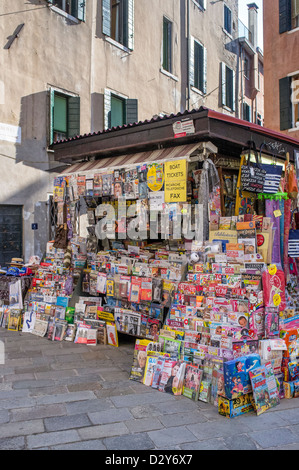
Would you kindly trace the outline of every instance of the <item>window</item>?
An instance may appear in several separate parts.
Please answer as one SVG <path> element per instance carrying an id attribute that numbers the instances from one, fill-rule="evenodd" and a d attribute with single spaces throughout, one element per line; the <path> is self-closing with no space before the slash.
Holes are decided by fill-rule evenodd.
<path id="1" fill-rule="evenodd" d="M 169 72 L 170 73 L 172 73 L 172 22 L 170 21 L 165 17 L 163 17 L 163 50 L 162 65 L 163 69 Z"/>
<path id="2" fill-rule="evenodd" d="M 133 50 L 134 44 L 134 0 L 102 0 L 102 21 L 103 34 L 112 39 L 119 44 L 128 49 Z"/>
<path id="3" fill-rule="evenodd" d="M 85 19 L 85 6 L 86 0 L 48 0 L 48 2 L 52 4 L 56 7 L 68 14 L 82 21 L 86 20 Z"/>
<path id="4" fill-rule="evenodd" d="M 133 123 L 138 121 L 138 100 L 134 99 L 129 99 L 117 93 L 107 89 L 106 88 L 104 96 L 104 125 L 105 129 L 109 129 L 113 127 L 122 126 L 126 124 Z"/>
<path id="5" fill-rule="evenodd" d="M 244 77 L 248 79 L 249 79 L 249 60 L 246 56 L 244 59 Z"/>
<path id="6" fill-rule="evenodd" d="M 259 125 L 262 126 L 262 115 L 259 113 L 257 113 L 256 125 L 257 124 Z"/>
<path id="7" fill-rule="evenodd" d="M 0 265 L 4 266 L 5 264 L 11 262 L 12 257 L 23 258 L 23 207 L 19 205 L 0 205 Z"/>
<path id="8" fill-rule="evenodd" d="M 190 67 L 189 71 L 190 75 L 190 85 L 193 86 L 200 91 L 205 94 L 206 92 L 207 68 L 207 61 L 206 48 L 196 40 L 191 37 L 190 56 L 190 63 L 189 67 Z"/>
<path id="9" fill-rule="evenodd" d="M 289 76 L 283 78 L 279 80 L 279 87 L 280 109 L 280 130 L 286 130 L 296 128 L 299 121 L 299 73 L 291 77 Z"/>
<path id="10" fill-rule="evenodd" d="M 231 35 L 232 33 L 232 13 L 229 7 L 226 6 L 228 5 L 224 5 L 224 29 L 227 33 Z"/>
<path id="11" fill-rule="evenodd" d="M 243 103 L 243 120 L 245 120 L 249 122 L 251 122 L 251 107 L 248 103 L 244 102 Z"/>
<path id="12" fill-rule="evenodd" d="M 299 0 L 292 0 L 292 29 L 299 27 Z"/>
<path id="13" fill-rule="evenodd" d="M 296 28 L 299 27 L 299 0 L 279 0 L 279 33 L 281 34 Z"/>
<path id="14" fill-rule="evenodd" d="M 224 63 L 222 61 L 221 65 L 222 91 L 222 105 L 227 107 L 234 112 L 235 108 L 235 72 Z"/>
<path id="15" fill-rule="evenodd" d="M 52 89 L 50 93 L 50 143 L 51 144 L 58 141 L 76 136 L 80 134 L 80 97 L 69 95 L 63 93 Z"/>

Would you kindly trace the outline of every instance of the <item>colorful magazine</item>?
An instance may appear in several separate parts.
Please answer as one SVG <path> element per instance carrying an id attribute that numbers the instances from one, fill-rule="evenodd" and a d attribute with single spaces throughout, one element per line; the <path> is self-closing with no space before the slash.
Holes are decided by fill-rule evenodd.
<path id="1" fill-rule="evenodd" d="M 271 363 L 268 362 L 263 365 L 250 371 L 249 372 L 255 404 L 255 408 L 257 415 L 259 415 L 271 408 L 277 406 L 280 402 L 277 384 L 273 371 Z"/>

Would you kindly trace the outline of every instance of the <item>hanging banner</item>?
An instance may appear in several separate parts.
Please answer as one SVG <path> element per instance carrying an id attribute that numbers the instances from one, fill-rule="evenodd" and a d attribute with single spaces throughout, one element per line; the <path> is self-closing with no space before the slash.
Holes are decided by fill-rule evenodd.
<path id="1" fill-rule="evenodd" d="M 186 202 L 187 198 L 187 163 L 185 159 L 180 160 L 165 162 L 165 202 Z"/>

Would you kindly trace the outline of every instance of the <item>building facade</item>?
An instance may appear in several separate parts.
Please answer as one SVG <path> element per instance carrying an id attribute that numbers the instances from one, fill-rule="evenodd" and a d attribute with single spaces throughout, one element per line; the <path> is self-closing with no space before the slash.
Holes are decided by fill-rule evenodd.
<path id="1" fill-rule="evenodd" d="M 264 64 L 265 82 L 265 126 L 285 133 L 291 135 L 295 138 L 299 138 L 299 4 L 298 0 L 264 0 L 264 44 L 265 60 Z"/>
<path id="2" fill-rule="evenodd" d="M 54 160 L 51 144 L 81 134 L 88 134 L 106 129 L 203 106 L 240 118 L 240 102 L 239 57 L 233 45 L 239 41 L 238 0 L 211 2 L 204 0 L 134 0 L 20 0 L 2 0 L 0 7 L 0 29 L 2 41 L 0 79 L 0 164 L 2 173 L 0 199 L 0 265 L 10 261 L 12 256 L 22 256 L 27 260 L 33 254 L 42 256 L 50 230 L 55 221 L 51 219 L 53 176 L 57 164 Z"/>

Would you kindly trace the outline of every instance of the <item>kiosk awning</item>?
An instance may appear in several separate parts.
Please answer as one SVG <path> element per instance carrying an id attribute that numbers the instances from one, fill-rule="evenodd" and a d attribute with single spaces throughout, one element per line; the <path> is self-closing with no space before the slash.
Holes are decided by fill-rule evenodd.
<path id="1" fill-rule="evenodd" d="M 76 173 L 94 172 L 98 170 L 102 170 L 126 167 L 138 164 L 171 160 L 178 158 L 189 157 L 199 149 L 202 145 L 198 142 L 196 143 L 160 149 L 130 154 L 119 155 L 114 157 L 106 157 L 91 161 L 83 162 L 70 165 L 68 168 L 65 169 L 60 173 L 66 175 Z"/>

